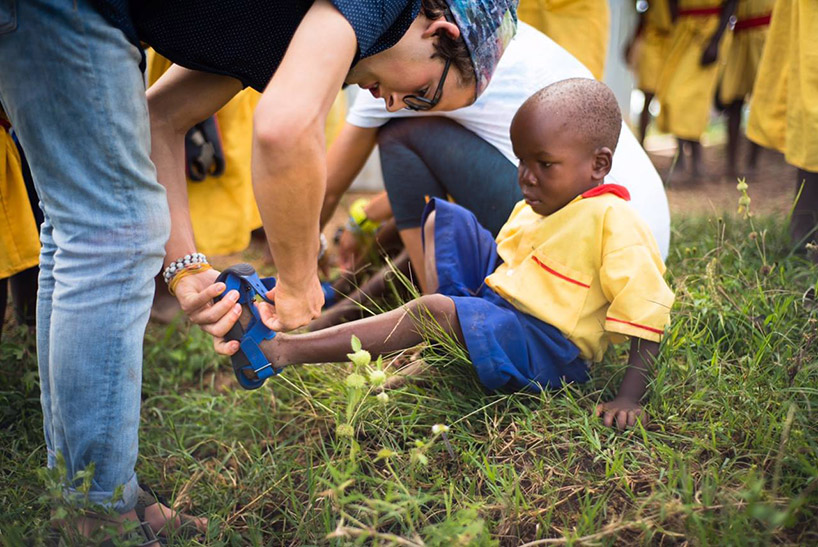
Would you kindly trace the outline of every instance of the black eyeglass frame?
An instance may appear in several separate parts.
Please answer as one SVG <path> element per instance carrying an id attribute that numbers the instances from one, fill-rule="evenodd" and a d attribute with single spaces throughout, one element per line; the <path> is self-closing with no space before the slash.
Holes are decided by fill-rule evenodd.
<path id="1" fill-rule="evenodd" d="M 403 97 L 403 101 L 407 109 L 415 111 L 428 111 L 435 107 L 439 102 L 442 95 L 444 85 L 451 63 L 451 59 L 446 59 L 443 71 L 432 99 L 428 99 L 424 97 L 415 95 L 407 95 Z M 455 23 L 448 9 L 444 13 L 445 18 L 448 22 Z"/>

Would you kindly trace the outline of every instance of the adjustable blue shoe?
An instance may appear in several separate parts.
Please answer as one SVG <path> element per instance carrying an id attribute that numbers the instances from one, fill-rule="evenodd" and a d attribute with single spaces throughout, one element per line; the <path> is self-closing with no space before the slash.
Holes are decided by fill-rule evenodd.
<path id="1" fill-rule="evenodd" d="M 273 304 L 266 296 L 267 292 L 276 286 L 275 277 L 260 278 L 252 266 L 243 262 L 232 266 L 221 272 L 216 281 L 225 283 L 226 287 L 223 293 L 214 300 L 219 300 L 231 290 L 237 290 L 240 294 L 238 303 L 248 308 L 252 315 L 250 322 L 244 330 L 238 321 L 225 336 L 227 340 L 240 342 L 240 350 L 230 358 L 238 382 L 244 389 L 253 390 L 262 386 L 266 379 L 279 373 L 282 369 L 275 369 L 258 346 L 262 341 L 274 338 L 276 333 L 263 324 L 257 307 L 253 305 L 257 298 Z M 335 301 L 336 293 L 329 282 L 321 282 L 326 307 Z"/>
<path id="2" fill-rule="evenodd" d="M 232 341 L 236 340 L 240 342 L 240 350 L 230 358 L 238 383 L 245 389 L 251 390 L 260 388 L 268 378 L 280 372 L 275 369 L 260 349 L 259 344 L 263 341 L 272 339 L 277 334 L 263 324 L 258 309 L 254 304 L 258 295 L 263 301 L 273 304 L 266 298 L 266 293 L 275 286 L 275 278 L 260 279 L 252 266 L 248 264 L 242 263 L 231 266 L 220 273 L 216 281 L 224 282 L 226 286 L 225 291 L 216 300 L 218 301 L 231 290 L 237 290 L 240 296 L 238 302 L 253 314 L 249 323 L 245 329 L 237 321 L 225 338 Z"/>

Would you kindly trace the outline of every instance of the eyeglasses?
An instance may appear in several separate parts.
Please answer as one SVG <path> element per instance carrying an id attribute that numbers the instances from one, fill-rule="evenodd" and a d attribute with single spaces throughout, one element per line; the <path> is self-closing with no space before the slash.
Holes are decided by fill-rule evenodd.
<path id="1" fill-rule="evenodd" d="M 445 80 L 452 60 L 447 59 L 445 63 L 443 72 L 433 97 L 429 99 L 422 96 L 412 95 L 408 95 L 404 96 L 403 101 L 408 109 L 416 111 L 425 111 L 430 110 L 436 106 L 439 102 L 441 97 Z"/>
<path id="2" fill-rule="evenodd" d="M 424 97 L 415 95 L 408 95 L 404 96 L 403 101 L 408 109 L 415 111 L 425 111 L 430 110 L 436 106 L 439 102 L 442 94 L 443 88 L 451 63 L 451 59 L 446 59 L 443 72 L 435 92 L 432 98 L 428 99 Z M 454 21 L 448 9 L 443 13 L 446 20 L 453 23 Z"/>

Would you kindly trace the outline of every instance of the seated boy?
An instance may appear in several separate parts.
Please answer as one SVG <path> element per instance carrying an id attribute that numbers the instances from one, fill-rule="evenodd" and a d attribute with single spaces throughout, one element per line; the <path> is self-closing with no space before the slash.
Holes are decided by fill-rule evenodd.
<path id="1" fill-rule="evenodd" d="M 628 367 L 617 398 L 596 408 L 607 426 L 632 427 L 641 415 L 641 403 L 674 297 L 663 278 L 664 267 L 656 243 L 647 226 L 627 204 L 628 194 L 622 186 L 601 184 L 609 170 L 621 127 L 621 115 L 614 95 L 604 84 L 590 79 L 571 79 L 552 84 L 528 99 L 517 112 L 510 128 L 514 151 L 519 159 L 518 181 L 524 196 L 495 240 L 466 209 L 444 201 L 431 200 L 424 216 L 425 262 L 427 278 L 437 289 L 437 294 L 426 295 L 387 313 L 307 334 L 279 334 L 259 346 L 276 369 L 291 364 L 345 361 L 351 335 L 358 336 L 364 348 L 375 354 L 397 351 L 421 343 L 431 315 L 442 329 L 464 344 L 480 379 L 489 390 L 558 388 L 565 382 L 588 380 L 588 362 L 600 362 L 609 342 L 632 337 Z M 272 308 L 262 304 L 262 315 L 268 319 Z M 238 350 L 237 341 L 227 347 Z"/>

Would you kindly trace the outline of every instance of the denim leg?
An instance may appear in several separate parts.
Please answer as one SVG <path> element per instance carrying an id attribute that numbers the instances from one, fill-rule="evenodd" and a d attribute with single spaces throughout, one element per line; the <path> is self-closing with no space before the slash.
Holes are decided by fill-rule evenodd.
<path id="1" fill-rule="evenodd" d="M 49 467 L 54 465 L 57 453 L 65 458 L 69 480 L 66 495 L 72 496 L 77 472 L 94 465 L 91 501 L 125 513 L 135 505 L 137 485 L 134 467 L 137 458 L 143 338 L 153 294 L 153 276 L 159 271 L 169 230 L 169 216 L 165 192 L 158 182 L 149 154 L 149 125 L 138 49 L 94 10 L 89 0 L 0 0 L 0 24 L 16 12 L 16 24 L 0 25 L 0 97 L 26 152 L 45 216 L 38 310 L 38 353 Z M 115 490 L 123 487 L 123 497 L 114 502 Z"/>

